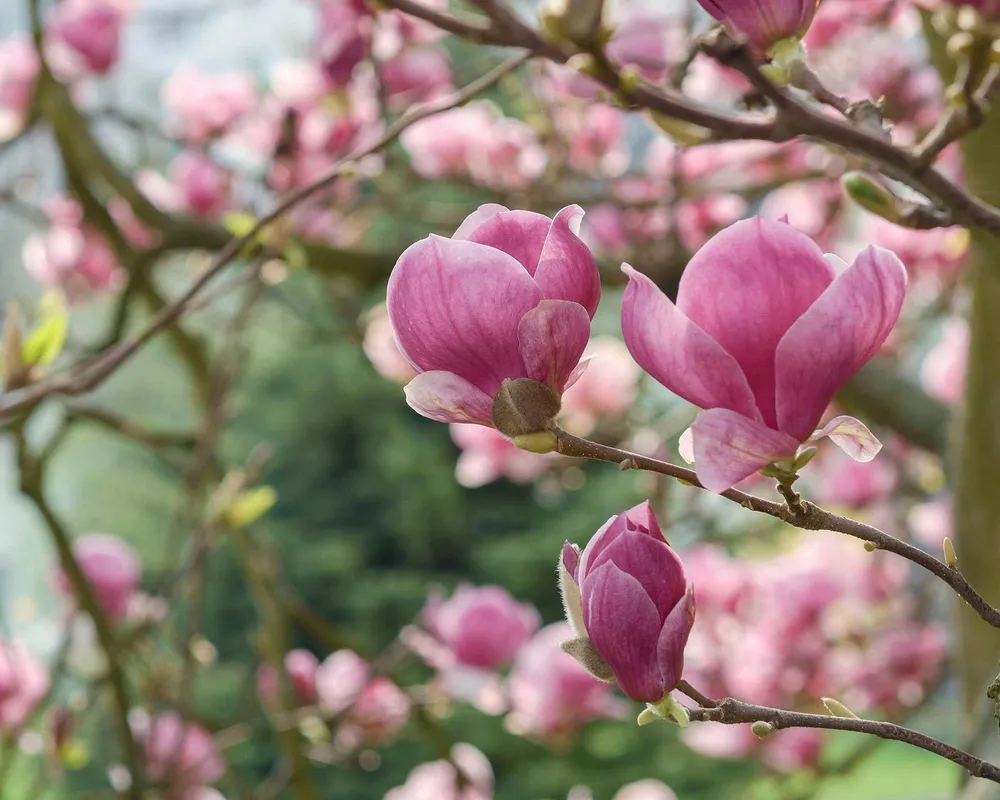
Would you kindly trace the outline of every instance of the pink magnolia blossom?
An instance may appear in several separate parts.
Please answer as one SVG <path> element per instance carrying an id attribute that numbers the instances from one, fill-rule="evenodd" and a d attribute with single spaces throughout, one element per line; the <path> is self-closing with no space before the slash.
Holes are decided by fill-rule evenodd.
<path id="1" fill-rule="evenodd" d="M 418 374 L 399 350 L 395 341 L 385 304 L 379 304 L 367 314 L 362 346 L 365 354 L 377 372 L 388 380 L 401 384 L 406 384 Z"/>
<path id="2" fill-rule="evenodd" d="M 579 108 L 564 104 L 556 106 L 553 110 L 553 120 L 561 136 L 567 140 L 569 146 L 568 163 L 575 170 L 611 176 L 621 175 L 627 167 L 629 159 L 625 136 L 625 117 L 622 111 L 602 103 L 595 103 Z"/>
<path id="3" fill-rule="evenodd" d="M 543 627 L 519 653 L 508 680 L 508 690 L 511 710 L 506 720 L 507 727 L 515 733 L 545 740 L 564 739 L 591 720 L 619 716 L 623 710 L 620 702 L 614 698 L 611 686 L 592 676 L 581 664 L 561 649 L 561 643 L 574 635 L 568 623 L 560 622 Z"/>
<path id="4" fill-rule="evenodd" d="M 37 53 L 29 37 L 20 34 L 16 34 L 0 41 L 0 141 L 4 141 L 20 131 L 33 96 L 35 80 L 39 71 L 40 63 Z"/>
<path id="5" fill-rule="evenodd" d="M 912 274 L 929 273 L 946 277 L 955 275 L 965 263 L 970 241 L 968 232 L 961 228 L 941 228 L 925 231 L 903 228 L 874 215 L 866 214 L 861 221 L 861 235 L 864 241 L 871 242 L 878 246 L 895 252 Z"/>
<path id="6" fill-rule="evenodd" d="M 375 745 L 391 739 L 407 721 L 411 708 L 411 700 L 392 680 L 384 676 L 378 676 L 371 679 L 358 694 L 349 710 L 341 720 L 337 730 L 336 742 L 342 749 L 353 750 L 359 747 Z"/>
<path id="7" fill-rule="evenodd" d="M 215 219 L 230 205 L 231 172 L 219 166 L 206 155 L 197 151 L 189 150 L 181 153 L 172 161 L 168 170 L 168 175 L 175 188 L 179 208 L 195 217 L 210 219 Z"/>
<path id="8" fill-rule="evenodd" d="M 356 66 L 367 56 L 371 41 L 372 21 L 370 13 L 362 0 L 318 0 L 319 26 L 313 47 L 314 53 L 329 81 L 336 86 L 344 86 L 349 83 Z"/>
<path id="9" fill-rule="evenodd" d="M 823 735 L 820 730 L 805 728 L 795 728 L 777 732 L 767 741 L 762 749 L 762 759 L 771 769 L 787 773 L 818 764 L 824 742 Z"/>
<path id="10" fill-rule="evenodd" d="M 49 200 L 46 206 L 46 212 L 52 223 L 47 230 L 30 234 L 25 241 L 22 254 L 26 269 L 33 278 L 44 286 L 61 289 L 70 302 L 76 302 L 97 294 L 117 291 L 124 285 L 124 272 L 110 246 L 102 235 L 83 221 L 82 211 L 76 202 L 67 198 L 56 197 Z"/>
<path id="11" fill-rule="evenodd" d="M 157 715 L 151 720 L 149 728 L 145 735 L 144 748 L 147 773 L 152 780 L 165 783 L 172 797 L 187 798 L 199 789 L 215 782 L 225 773 L 226 765 L 209 732 L 196 722 L 186 722 L 176 711 L 168 711 Z"/>
<path id="12" fill-rule="evenodd" d="M 182 139 L 192 144 L 202 144 L 210 139 L 226 133 L 240 120 L 252 110 L 257 102 L 256 90 L 251 75 L 239 72 L 209 74 L 192 67 L 184 67 L 174 72 L 164 83 L 161 90 L 161 101 L 173 118 L 173 123 Z"/>
<path id="13" fill-rule="evenodd" d="M 969 331 L 967 321 L 957 317 L 948 320 L 943 328 L 940 340 L 926 355 L 920 371 L 920 382 L 926 392 L 944 403 L 955 404 L 961 400 L 964 387 L 967 368 L 967 356 L 969 344 Z"/>
<path id="14" fill-rule="evenodd" d="M 342 713 L 354 703 L 369 680 L 370 668 L 364 659 L 351 650 L 343 649 L 330 654 L 318 667 L 314 676 L 315 688 L 321 708 L 328 713 L 336 715 Z"/>
<path id="15" fill-rule="evenodd" d="M 703 410 L 692 427 L 694 460 L 700 481 L 709 489 L 721 492 L 768 464 L 793 459 L 801 442 L 828 435 L 853 457 L 870 461 L 880 445 L 861 423 L 848 417 L 836 417 L 822 431 L 815 430 L 834 393 L 879 350 L 897 319 L 905 293 L 906 273 L 898 258 L 890 252 L 870 246 L 840 276 L 812 240 L 785 223 L 755 218 L 737 223 L 717 235 L 691 259 L 682 277 L 675 306 L 648 277 L 623 264 L 630 281 L 623 300 L 622 324 L 625 341 L 636 361 L 659 382 Z"/>
<path id="16" fill-rule="evenodd" d="M 57 52 L 55 60 L 69 74 L 89 73 L 99 75 L 107 73 L 118 60 L 121 32 L 125 19 L 126 6 L 119 0 L 63 0 L 55 8 L 46 28 L 47 39 Z"/>
<path id="17" fill-rule="evenodd" d="M 592 339 L 584 352 L 587 366 L 578 379 L 564 394 L 562 409 L 562 423 L 564 428 L 584 437 L 595 429 L 603 419 L 616 419 L 627 413 L 635 401 L 641 370 L 632 359 L 622 341 L 616 337 L 600 336 Z"/>
<path id="18" fill-rule="evenodd" d="M 505 379 L 528 378 L 544 383 L 561 396 L 584 351 L 600 295 L 599 275 L 593 256 L 577 235 L 583 212 L 577 205 L 565 208 L 552 219 L 533 212 L 514 211 L 492 204 L 482 206 L 465 220 L 451 240 L 433 235 L 409 247 L 399 258 L 388 282 L 387 307 L 397 344 L 420 374 L 406 386 L 407 402 L 421 415 L 445 422 L 465 422 L 492 425 L 492 402 Z"/>
<path id="19" fill-rule="evenodd" d="M 495 669 L 508 664 L 537 630 L 540 622 L 537 610 L 529 604 L 520 603 L 500 586 L 476 586 L 461 584 L 447 601 L 438 592 L 431 595 L 422 613 L 422 620 L 427 629 L 449 649 L 459 663 L 483 669 Z"/>
<path id="20" fill-rule="evenodd" d="M 818 502 L 824 505 L 844 505 L 854 507 L 862 507 L 876 501 L 888 499 L 896 487 L 896 471 L 890 461 L 880 459 L 865 463 L 855 461 L 842 452 L 832 450 L 824 453 L 819 464 L 813 463 L 812 475 L 815 483 L 815 494 Z"/>
<path id="21" fill-rule="evenodd" d="M 317 701 L 316 676 L 319 665 L 317 657 L 306 649 L 293 649 L 286 654 L 283 663 L 284 669 L 287 674 L 292 696 L 296 705 L 309 705 Z M 257 683 L 258 693 L 265 705 L 274 706 L 278 704 L 279 690 L 279 676 L 277 671 L 271 664 L 262 664 L 257 671 Z"/>
<path id="22" fill-rule="evenodd" d="M 469 488 L 476 488 L 503 478 L 518 484 L 530 483 L 551 466 L 551 459 L 543 455 L 528 452 L 519 448 L 496 430 L 479 425 L 451 424 L 450 431 L 452 439 L 462 450 L 456 463 L 455 474 L 458 483 Z"/>
<path id="23" fill-rule="evenodd" d="M 560 581 L 567 617 L 577 637 L 588 639 L 610 668 L 622 689 L 631 699 L 658 704 L 676 687 L 683 671 L 684 651 L 695 617 L 694 594 L 686 579 L 682 562 L 665 540 L 647 501 L 612 519 L 594 535 L 582 553 L 567 541 L 563 548 L 560 563 Z"/>
<path id="24" fill-rule="evenodd" d="M 929 549 L 939 551 L 945 538 L 953 536 L 953 509 L 950 497 L 945 496 L 915 505 L 910 511 L 907 517 L 907 522 L 913 538 Z"/>
<path id="25" fill-rule="evenodd" d="M 660 781 L 653 779 L 645 779 L 623 786 L 614 796 L 611 800 L 677 800 L 677 796 L 670 788 Z"/>
<path id="26" fill-rule="evenodd" d="M 379 75 L 390 103 L 395 109 L 404 108 L 412 103 L 424 102 L 439 96 L 452 88 L 452 74 L 451 63 L 446 53 L 442 49 L 428 47 L 426 48 L 408 48 L 379 66 Z"/>
<path id="27" fill-rule="evenodd" d="M 48 668 L 33 655 L 22 641 L 0 639 L 0 734 L 11 734 L 16 732 L 23 726 L 42 699 L 48 694 L 51 682 Z"/>
<path id="28" fill-rule="evenodd" d="M 493 796 L 493 775 L 491 766 L 485 756 L 472 745 L 461 743 L 452 746 L 449 759 L 421 764 L 412 770 L 404 784 L 391 790 L 385 795 L 384 800 L 490 800 Z"/>
<path id="29" fill-rule="evenodd" d="M 723 23 L 734 33 L 747 37 L 753 46 L 763 52 L 780 40 L 801 37 L 806 33 L 816 12 L 818 3 L 814 0 L 698 0 L 699 4 L 716 19 Z"/>
<path id="30" fill-rule="evenodd" d="M 74 554 L 82 572 L 90 585 L 105 615 L 115 621 L 123 620 L 128 614 L 130 602 L 138 591 L 141 580 L 141 562 L 137 553 L 132 547 L 119 538 L 108 534 L 93 533 L 82 536 L 73 543 Z M 61 569 L 56 575 L 56 584 L 60 591 L 67 595 L 73 595 L 72 584 L 68 576 Z"/>

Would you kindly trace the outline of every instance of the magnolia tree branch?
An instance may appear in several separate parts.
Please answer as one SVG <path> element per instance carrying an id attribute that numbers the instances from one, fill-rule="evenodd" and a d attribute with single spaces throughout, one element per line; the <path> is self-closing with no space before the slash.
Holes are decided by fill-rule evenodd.
<path id="1" fill-rule="evenodd" d="M 259 219 L 245 235 L 231 238 L 213 259 L 211 264 L 185 292 L 157 312 L 143 330 L 126 341 L 111 347 L 89 360 L 52 377 L 0 396 L 0 418 L 27 411 L 49 396 L 58 395 L 73 396 L 93 390 L 140 350 L 149 341 L 183 315 L 204 287 L 208 284 L 247 248 L 253 246 L 264 229 L 307 200 L 328 189 L 343 175 L 350 172 L 358 161 L 383 149 L 390 144 L 412 125 L 424 119 L 468 102 L 526 61 L 531 54 L 523 53 L 510 58 L 455 93 L 410 109 L 391 125 L 377 141 L 339 161 L 309 184 L 289 194 L 268 213 Z"/>
<path id="2" fill-rule="evenodd" d="M 927 570 L 949 586 L 986 622 L 995 628 L 1000 628 L 1000 610 L 994 607 L 973 587 L 956 567 L 952 567 L 916 547 L 872 526 L 830 512 L 790 494 L 788 503 L 780 503 L 760 498 L 736 489 L 729 489 L 719 495 L 752 511 L 768 515 L 803 530 L 830 531 L 842 533 L 864 541 L 873 548 L 894 553 Z M 698 488 L 704 489 L 693 470 L 584 439 L 556 427 L 557 453 L 568 456 L 617 463 L 623 469 L 638 469 L 672 477 Z"/>
<path id="3" fill-rule="evenodd" d="M 800 137 L 813 137 L 867 159 L 885 173 L 905 183 L 942 207 L 932 219 L 924 214 L 920 220 L 923 227 L 960 224 L 984 229 L 1000 237 L 1000 210 L 969 193 L 926 161 L 926 156 L 893 145 L 884 136 L 842 118 L 835 117 L 781 89 L 762 73 L 756 59 L 746 46 L 721 29 L 703 40 L 701 50 L 721 63 L 744 74 L 774 106 L 771 115 L 729 114 L 698 104 L 673 89 L 650 82 L 631 70 L 622 70 L 611 64 L 599 48 L 583 50 L 571 43 L 553 44 L 497 0 L 477 0 L 476 4 L 493 22 L 493 31 L 487 35 L 477 23 L 470 32 L 450 18 L 447 30 L 478 42 L 486 36 L 491 43 L 526 49 L 532 54 L 562 64 L 577 56 L 584 56 L 584 64 L 573 64 L 609 89 L 615 98 L 626 107 L 643 108 L 705 129 L 716 140 L 755 139 L 781 143 Z M 437 25 L 440 15 L 409 0 L 385 0 L 385 4 Z M 995 89 L 992 80 L 982 93 L 990 96 Z"/>
<path id="4" fill-rule="evenodd" d="M 862 719 L 855 716 L 832 716 L 789 711 L 746 703 L 733 698 L 712 700 L 683 681 L 677 688 L 703 707 L 690 712 L 691 721 L 707 721 L 725 724 L 751 724 L 757 722 L 767 723 L 771 730 L 794 728 L 807 728 L 848 731 L 866 734 L 883 739 L 902 742 L 927 751 L 958 764 L 972 776 L 1000 783 L 1000 767 L 976 757 L 954 746 L 911 729 L 889 722 Z"/>

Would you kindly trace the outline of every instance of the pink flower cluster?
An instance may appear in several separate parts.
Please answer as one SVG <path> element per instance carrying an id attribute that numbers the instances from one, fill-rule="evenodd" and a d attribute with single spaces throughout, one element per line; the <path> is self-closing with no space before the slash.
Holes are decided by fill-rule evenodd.
<path id="1" fill-rule="evenodd" d="M 48 668 L 19 640 L 0 639 L 0 738 L 15 734 L 26 724 L 38 705 L 48 694 L 51 682 Z"/>
<path id="2" fill-rule="evenodd" d="M 149 721 L 148 728 L 138 732 L 138 738 L 142 739 L 147 773 L 151 780 L 163 784 L 170 800 L 199 800 L 213 796 L 208 788 L 222 777 L 226 770 L 226 764 L 209 731 L 197 722 L 186 720 L 176 711 L 166 711 L 155 716 Z"/>
<path id="3" fill-rule="evenodd" d="M 35 80 L 40 66 L 40 62 L 32 42 L 26 35 L 16 34 L 0 41 L 0 142 L 10 139 L 21 130 L 33 96 Z"/>
<path id="4" fill-rule="evenodd" d="M 685 569 L 695 588 L 699 614 L 685 654 L 685 677 L 710 696 L 734 696 L 746 701 L 777 707 L 817 711 L 820 697 L 834 697 L 856 711 L 892 713 L 919 704 L 938 676 L 946 651 L 946 638 L 940 624 L 920 620 L 913 597 L 906 592 L 906 571 L 904 563 L 868 553 L 857 542 L 838 536 L 813 533 L 769 557 L 736 559 L 715 546 L 702 546 L 685 554 Z M 709 723 L 690 726 L 683 737 L 692 748 L 719 757 L 741 757 L 756 751 L 774 769 L 789 771 L 817 763 L 823 744 L 822 733 L 804 728 L 778 732 L 761 742 L 745 727 Z"/>
<path id="5" fill-rule="evenodd" d="M 74 555 L 81 571 L 89 584 L 103 613 L 112 621 L 119 622 L 127 617 L 131 603 L 136 598 L 141 582 L 141 561 L 133 548 L 117 537 L 99 532 L 82 536 L 74 542 Z M 62 569 L 56 573 L 55 581 L 58 589 L 69 597 L 73 597 L 73 585 L 69 577 Z"/>
<path id="6" fill-rule="evenodd" d="M 130 0 L 65 0 L 55 6 L 46 24 L 45 33 L 49 59 L 55 69 L 64 77 L 70 80 L 89 75 L 101 76 L 110 71 L 118 61 L 122 28 L 131 9 Z"/>

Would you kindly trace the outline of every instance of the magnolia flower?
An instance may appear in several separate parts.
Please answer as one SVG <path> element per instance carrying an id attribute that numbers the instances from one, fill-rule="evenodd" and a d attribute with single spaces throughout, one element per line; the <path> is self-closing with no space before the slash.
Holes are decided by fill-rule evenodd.
<path id="1" fill-rule="evenodd" d="M 216 781 L 225 773 L 225 763 L 209 732 L 197 723 L 185 721 L 178 712 L 170 711 L 154 716 L 145 737 L 144 748 L 147 772 L 152 780 L 165 782 L 173 793 L 169 796 L 186 797 Z"/>
<path id="2" fill-rule="evenodd" d="M 47 695 L 51 683 L 48 668 L 35 657 L 21 641 L 0 639 L 0 733 L 15 733 L 27 720 L 41 700 Z"/>
<path id="3" fill-rule="evenodd" d="M 589 338 L 590 324 L 600 297 L 600 281 L 594 258 L 577 234 L 583 210 L 576 206 L 565 207 L 552 220 L 540 214 L 488 204 L 469 216 L 450 240 L 433 235 L 412 245 L 399 258 L 387 285 L 387 310 L 399 349 L 420 373 L 405 387 L 407 402 L 420 414 L 439 421 L 494 425 L 494 403 L 503 383 L 528 378 L 554 407 L 545 412 L 551 418 L 558 409 L 558 398 L 569 384 Z M 513 438 L 518 432 L 496 426 Z"/>
<path id="4" fill-rule="evenodd" d="M 409 774 L 404 784 L 391 790 L 385 795 L 384 800 L 490 800 L 493 796 L 493 775 L 491 766 L 483 754 L 470 744 L 459 743 L 451 748 L 449 759 L 425 763 L 417 766 Z"/>
<path id="5" fill-rule="evenodd" d="M 121 29 L 125 20 L 125 4 L 117 0 L 65 0 L 56 6 L 45 31 L 55 49 L 55 59 L 64 72 L 70 75 L 80 73 L 105 74 L 113 67 L 119 55 Z"/>
<path id="6" fill-rule="evenodd" d="M 746 37 L 754 47 L 764 52 L 779 41 L 790 38 L 799 39 L 806 33 L 816 12 L 819 0 L 698 0 L 699 4 L 716 19 L 723 23 L 734 33 Z"/>
<path id="7" fill-rule="evenodd" d="M 294 649 L 285 654 L 283 666 L 288 678 L 294 702 L 298 705 L 309 705 L 317 700 L 316 678 L 319 662 L 316 656 L 308 650 Z M 279 693 L 279 676 L 277 670 L 269 664 L 262 664 L 257 672 L 257 683 L 258 693 L 265 705 L 272 706 L 277 704 Z"/>
<path id="8" fill-rule="evenodd" d="M 661 384 L 703 410 L 693 423 L 689 445 L 700 481 L 712 491 L 723 491 L 771 463 L 782 462 L 791 470 L 800 444 L 826 435 L 857 460 L 871 460 L 881 446 L 863 424 L 849 417 L 835 417 L 820 431 L 816 429 L 835 392 L 877 352 L 897 320 L 905 293 L 906 271 L 896 255 L 872 246 L 861 253 L 850 268 L 835 257 L 826 258 L 811 239 L 785 223 L 754 218 L 736 223 L 715 236 L 690 261 L 681 279 L 675 305 L 648 278 L 623 264 L 630 281 L 623 300 L 622 323 L 625 342 L 636 361 Z"/>
<path id="9" fill-rule="evenodd" d="M 214 74 L 204 73 L 194 68 L 185 67 L 176 71 L 165 81 L 161 90 L 161 102 L 171 113 L 173 123 L 182 139 L 193 144 L 199 144 L 229 131 L 233 125 L 253 109 L 257 101 L 257 95 L 252 76 L 238 72 Z"/>
<path id="10" fill-rule="evenodd" d="M 694 595 L 686 579 L 682 562 L 664 539 L 648 501 L 612 519 L 594 535 L 582 553 L 567 541 L 563 548 L 559 567 L 560 584 L 566 615 L 577 637 L 563 646 L 596 675 L 606 680 L 614 677 L 628 697 L 655 705 L 666 701 L 680 679 L 683 668 L 684 650 L 695 618 Z"/>
<path id="11" fill-rule="evenodd" d="M 140 586 L 141 576 L 141 563 L 138 555 L 132 547 L 117 537 L 108 534 L 94 533 L 80 537 L 73 545 L 74 555 L 84 576 L 90 585 L 104 614 L 109 618 L 116 621 L 124 619 L 128 613 L 130 602 Z M 73 593 L 72 583 L 61 569 L 56 576 L 56 583 L 59 590 L 68 595 Z"/>

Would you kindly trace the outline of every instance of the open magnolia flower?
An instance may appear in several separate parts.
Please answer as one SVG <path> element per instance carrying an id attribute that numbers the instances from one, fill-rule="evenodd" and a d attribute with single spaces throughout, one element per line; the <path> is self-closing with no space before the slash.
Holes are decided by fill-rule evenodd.
<path id="1" fill-rule="evenodd" d="M 494 402 L 504 383 L 527 378 L 544 408 L 544 417 L 555 417 L 562 392 L 571 383 L 590 334 L 590 323 L 600 299 L 600 279 L 593 256 L 577 234 L 584 211 L 577 206 L 565 207 L 553 218 L 488 203 L 469 216 L 450 239 L 432 235 L 410 246 L 399 258 L 387 285 L 387 309 L 398 347 L 419 373 L 405 388 L 407 402 L 419 413 L 437 421 L 494 425 L 513 438 L 520 430 L 497 421 Z M 528 425 L 522 433 L 534 433 L 540 426 Z"/>
<path id="2" fill-rule="evenodd" d="M 820 0 L 697 0 L 702 7 L 734 33 L 746 37 L 754 47 L 763 52 L 782 40 L 799 38 L 806 33 L 815 15 Z"/>
<path id="3" fill-rule="evenodd" d="M 905 293 L 906 270 L 894 253 L 870 246 L 849 267 L 834 256 L 825 257 L 812 240 L 786 223 L 755 218 L 738 222 L 716 235 L 691 259 L 681 279 L 675 305 L 648 278 L 623 264 L 630 281 L 623 300 L 622 325 L 625 341 L 636 362 L 662 385 L 702 409 L 685 441 L 700 481 L 711 491 L 722 491 L 770 464 L 793 472 L 800 445 L 827 436 L 858 460 L 871 460 L 882 446 L 861 422 L 849 417 L 836 417 L 818 430 L 820 419 L 838 389 L 878 351 L 898 318 Z"/>

